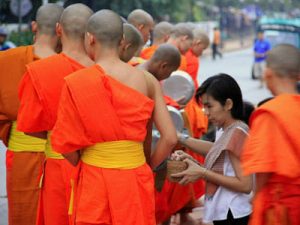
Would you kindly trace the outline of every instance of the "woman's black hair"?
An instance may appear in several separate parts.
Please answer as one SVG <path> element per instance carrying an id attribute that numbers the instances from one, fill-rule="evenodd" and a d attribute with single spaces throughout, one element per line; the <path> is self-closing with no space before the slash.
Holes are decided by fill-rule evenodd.
<path id="1" fill-rule="evenodd" d="M 224 106 L 226 102 L 227 99 L 231 99 L 233 103 L 233 106 L 231 110 L 231 114 L 233 118 L 243 120 L 244 116 L 244 110 L 241 90 L 238 84 L 235 80 L 234 78 L 227 74 L 220 73 L 220 74 L 210 77 L 204 81 L 202 85 L 197 89 L 196 96 L 195 96 L 198 102 L 199 98 L 204 94 L 206 94 L 211 96 L 222 105 Z"/>

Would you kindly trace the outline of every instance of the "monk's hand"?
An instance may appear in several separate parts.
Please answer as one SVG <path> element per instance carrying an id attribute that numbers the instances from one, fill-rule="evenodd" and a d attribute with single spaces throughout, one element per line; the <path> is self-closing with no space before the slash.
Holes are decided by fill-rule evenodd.
<path id="1" fill-rule="evenodd" d="M 179 182 L 179 184 L 184 185 L 195 182 L 196 181 L 203 177 L 206 171 L 206 169 L 190 159 L 186 158 L 187 159 L 182 160 L 188 164 L 188 168 L 185 170 L 181 172 L 174 174 L 171 175 L 172 177 L 177 178 L 182 178 Z"/>

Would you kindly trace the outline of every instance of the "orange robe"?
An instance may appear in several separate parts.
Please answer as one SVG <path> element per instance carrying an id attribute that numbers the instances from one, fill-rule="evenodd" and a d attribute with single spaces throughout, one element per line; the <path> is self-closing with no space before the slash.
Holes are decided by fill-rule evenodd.
<path id="1" fill-rule="evenodd" d="M 143 94 L 121 83 L 104 72 L 100 66 L 96 65 L 82 70 L 71 75 L 66 78 L 66 85 L 62 92 L 57 121 L 51 137 L 52 144 L 55 150 L 61 153 L 73 152 L 82 149 L 83 155 L 87 147 L 93 146 L 98 143 L 103 144 L 127 140 L 143 143 L 147 132 L 146 127 L 149 119 L 151 118 L 154 102 Z M 116 169 L 93 166 L 83 162 L 80 174 L 75 200 L 76 225 L 85 224 L 142 225 L 155 225 L 154 206 L 154 185 L 152 171 L 146 163 L 135 168 L 129 169 Z"/>
<path id="2" fill-rule="evenodd" d="M 185 108 L 190 126 L 191 132 L 193 137 L 198 138 L 199 138 L 204 134 L 207 132 L 208 126 L 208 119 L 207 117 L 202 110 L 202 106 L 199 106 L 194 97 L 187 105 Z M 190 75 L 194 82 L 196 91 L 199 86 L 198 81 L 197 79 L 199 67 L 199 58 L 193 54 L 192 50 L 190 49 L 186 54 L 187 65 L 187 69 L 186 72 Z M 204 182 L 201 178 L 200 180 L 195 183 L 194 182 L 194 187 L 196 198 L 197 198 L 201 197 L 204 193 Z M 189 155 L 190 154 L 201 163 L 204 163 L 204 158 L 200 155 L 188 150 Z"/>
<path id="3" fill-rule="evenodd" d="M 187 72 L 187 60 L 185 56 L 183 55 L 181 55 L 181 60 L 180 65 L 178 69 L 179 70 L 181 70 Z"/>
<path id="4" fill-rule="evenodd" d="M 21 149 L 22 151 L 15 152 L 15 149 L 8 149 L 6 153 L 6 167 L 7 173 L 6 180 L 7 184 L 8 206 L 8 219 L 10 225 L 21 225 L 23 224 L 34 225 L 36 220 L 36 216 L 39 194 L 39 180 L 44 160 L 44 145 L 39 152 Z M 0 75 L 0 137 L 7 146 L 10 139 L 10 130 L 12 122 L 16 120 L 19 106 L 18 93 L 18 85 L 26 69 L 26 64 L 39 59 L 34 54 L 33 46 L 29 45 L 15 48 L 0 52 L 0 66 L 1 70 Z M 31 148 L 31 143 L 24 143 L 18 139 L 16 141 L 29 148 Z"/>
<path id="5" fill-rule="evenodd" d="M 19 106 L 18 91 L 18 85 L 26 69 L 25 65 L 37 59 L 33 52 L 33 46 L 29 46 L 24 46 L 7 50 L 5 51 L 0 51 L 0 66 L 1 70 L 0 75 L 0 139 L 4 141 L 7 145 L 7 139 L 9 135 L 9 131 L 8 127 L 11 125 L 11 121 L 16 120 Z"/>
<path id="6" fill-rule="evenodd" d="M 246 175 L 252 174 L 269 173 L 272 175 L 267 182 L 255 196 L 253 204 L 253 212 L 250 224 L 254 225 L 275 224 L 273 225 L 285 224 L 296 225 L 300 224 L 300 141 L 299 137 L 300 123 L 299 117 L 300 107 L 300 95 L 295 95 L 284 94 L 276 97 L 257 109 L 251 117 L 250 122 L 251 127 L 248 139 L 245 144 L 242 156 L 242 164 L 243 170 Z M 275 221 L 270 222 L 270 219 Z M 289 223 L 284 222 L 289 221 Z"/>
<path id="7" fill-rule="evenodd" d="M 192 78 L 194 82 L 196 90 L 199 86 L 198 81 L 197 79 L 199 66 L 199 58 L 195 55 L 194 54 L 191 49 L 185 54 L 185 55 L 187 63 L 187 67 L 186 71 Z"/>
<path id="8" fill-rule="evenodd" d="M 51 131 L 55 123 L 57 116 L 57 111 L 59 99 L 64 82 L 64 77 L 84 67 L 64 54 L 61 53 L 38 61 L 27 65 L 27 70 L 21 83 L 19 93 L 21 102 L 18 117 L 18 129 L 29 133 L 45 131 Z M 76 175 L 76 168 L 64 159 L 59 159 L 53 158 L 46 153 L 47 158 L 44 170 L 44 177 L 38 213 L 38 225 L 46 224 L 49 225 L 69 225 L 69 220 L 68 212 L 71 190 L 71 177 Z"/>
<path id="9" fill-rule="evenodd" d="M 157 45 L 153 45 L 151 46 L 146 48 L 142 50 L 141 55 L 140 53 L 140 57 L 146 60 L 148 60 L 152 57 L 156 50 L 159 46 Z"/>

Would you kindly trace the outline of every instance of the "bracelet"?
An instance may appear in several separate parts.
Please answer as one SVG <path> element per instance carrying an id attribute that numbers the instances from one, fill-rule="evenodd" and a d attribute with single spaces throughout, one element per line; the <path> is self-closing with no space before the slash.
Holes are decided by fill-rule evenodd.
<path id="1" fill-rule="evenodd" d="M 203 170 L 201 178 L 205 180 L 207 180 L 206 174 L 207 172 L 207 168 L 204 168 L 204 172 Z"/>
<path id="2" fill-rule="evenodd" d="M 184 143 L 190 136 L 187 134 L 181 133 L 179 137 L 179 141 L 180 143 Z"/>

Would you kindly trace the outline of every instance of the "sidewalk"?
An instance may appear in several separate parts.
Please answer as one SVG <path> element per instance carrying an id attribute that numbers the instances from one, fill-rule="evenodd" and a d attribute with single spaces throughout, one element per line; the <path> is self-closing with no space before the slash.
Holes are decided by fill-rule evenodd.
<path id="1" fill-rule="evenodd" d="M 244 38 L 243 43 L 243 45 L 242 46 L 239 39 L 233 39 L 225 40 L 223 43 L 223 47 L 221 48 L 220 49 L 221 52 L 224 53 L 241 50 L 243 49 L 250 48 L 253 46 L 253 42 L 254 38 L 251 34 L 251 36 Z M 202 57 L 211 57 L 212 53 L 211 47 L 209 46 L 204 52 Z"/>

